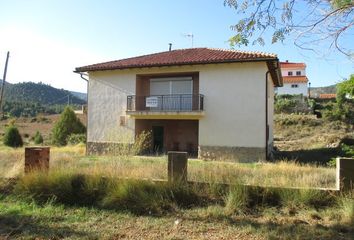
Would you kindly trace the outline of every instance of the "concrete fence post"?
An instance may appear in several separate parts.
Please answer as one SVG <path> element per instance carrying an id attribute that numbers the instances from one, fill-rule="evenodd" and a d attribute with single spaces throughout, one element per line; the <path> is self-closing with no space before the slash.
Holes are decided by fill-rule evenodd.
<path id="1" fill-rule="evenodd" d="M 354 189 L 354 158 L 348 158 L 338 157 L 336 160 L 336 172 L 337 170 L 336 177 L 336 188 L 339 190 L 344 191 Z"/>
<path id="2" fill-rule="evenodd" d="M 26 147 L 25 150 L 25 173 L 28 173 L 33 170 L 37 170 L 48 171 L 49 169 L 50 148 L 51 147 Z"/>
<path id="3" fill-rule="evenodd" d="M 171 183 L 186 183 L 187 181 L 187 152 L 168 151 L 168 181 Z"/>

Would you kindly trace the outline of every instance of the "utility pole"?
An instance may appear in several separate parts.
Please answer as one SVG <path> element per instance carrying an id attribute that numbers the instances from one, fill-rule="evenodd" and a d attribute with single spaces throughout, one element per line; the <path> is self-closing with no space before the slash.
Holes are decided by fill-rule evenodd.
<path id="1" fill-rule="evenodd" d="M 68 100 L 67 105 L 70 105 L 70 95 L 67 95 L 68 99 L 66 100 Z"/>
<path id="2" fill-rule="evenodd" d="M 2 109 L 3 101 L 3 97 L 5 85 L 7 70 L 8 62 L 9 58 L 9 54 L 10 54 L 8 50 L 7 55 L 5 65 L 3 77 L 2 81 L 2 85 L 0 99 L 0 113 L 3 113 Z"/>

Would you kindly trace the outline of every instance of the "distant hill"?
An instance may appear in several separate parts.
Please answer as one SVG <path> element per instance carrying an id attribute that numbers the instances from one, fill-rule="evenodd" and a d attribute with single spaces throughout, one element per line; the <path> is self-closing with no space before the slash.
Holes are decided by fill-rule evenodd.
<path id="1" fill-rule="evenodd" d="M 310 88 L 311 95 L 314 97 L 319 96 L 321 94 L 332 94 L 336 93 L 336 84 L 332 85 L 324 87 L 318 87 Z"/>
<path id="2" fill-rule="evenodd" d="M 86 103 L 85 98 L 86 94 L 82 93 L 75 92 L 71 92 L 67 90 L 62 89 L 58 89 L 46 84 L 42 83 L 25 82 L 21 83 L 11 84 L 6 81 L 5 86 L 4 100 L 10 102 L 19 102 L 36 103 L 44 105 L 48 105 L 67 104 L 69 100 L 70 104 L 76 104 L 80 105 Z M 0 84 L 2 84 L 2 80 L 0 80 Z"/>
<path id="3" fill-rule="evenodd" d="M 85 101 L 85 103 L 87 99 L 87 95 L 88 94 L 79 92 L 71 91 L 70 91 L 73 95 L 80 99 Z"/>

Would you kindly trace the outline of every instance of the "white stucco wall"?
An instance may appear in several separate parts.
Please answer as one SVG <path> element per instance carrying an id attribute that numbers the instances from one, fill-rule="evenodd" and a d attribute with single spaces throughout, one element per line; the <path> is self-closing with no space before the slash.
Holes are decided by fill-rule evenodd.
<path id="1" fill-rule="evenodd" d="M 205 110 L 205 117 L 199 121 L 199 144 L 209 146 L 227 146 L 250 147 L 265 147 L 265 73 L 267 70 L 265 63 L 235 63 L 233 64 L 225 64 L 221 66 L 212 65 L 201 69 L 199 77 L 200 93 L 205 94 L 205 100 L 204 104 Z"/>
<path id="2" fill-rule="evenodd" d="M 102 71 L 100 72 L 95 72 L 89 73 L 88 109 L 88 134 L 87 138 L 88 142 L 133 142 L 135 122 L 131 119 L 127 119 L 127 126 L 120 126 L 120 116 L 125 116 L 127 101 L 127 95 L 135 95 L 135 82 L 136 78 L 135 75 L 130 72 L 121 72 L 117 74 L 112 71 Z"/>
<path id="3" fill-rule="evenodd" d="M 276 91 L 278 95 L 282 94 L 304 94 L 302 95 L 307 96 L 308 94 L 308 90 L 307 83 L 284 83 L 283 87 L 276 88 L 278 89 Z M 294 84 L 298 84 L 298 88 L 292 88 L 291 85 Z"/>
<path id="4" fill-rule="evenodd" d="M 297 76 L 296 73 L 297 71 L 301 71 L 301 75 L 299 76 L 306 76 L 306 70 L 303 68 L 282 68 L 281 70 L 282 76 L 289 76 L 288 73 L 288 72 L 292 72 L 292 76 Z"/>
<path id="5" fill-rule="evenodd" d="M 134 134 L 134 119 L 128 117 L 127 126 L 119 126 L 119 117 L 125 115 L 127 96 L 135 93 L 136 74 L 142 74 L 186 72 L 199 72 L 199 92 L 205 96 L 204 103 L 205 116 L 199 120 L 199 145 L 211 146 L 265 147 L 265 72 L 268 70 L 264 62 L 256 63 L 243 63 L 215 64 L 192 66 L 169 67 L 93 72 L 89 73 L 90 79 L 89 83 L 88 118 L 88 142 L 107 142 L 116 141 L 121 142 L 121 136 L 132 141 Z M 270 81 L 269 99 L 273 100 L 273 85 Z M 270 132 L 270 139 L 273 139 L 272 134 L 272 116 L 269 116 Z M 269 110 L 271 113 L 273 104 L 269 101 Z"/>

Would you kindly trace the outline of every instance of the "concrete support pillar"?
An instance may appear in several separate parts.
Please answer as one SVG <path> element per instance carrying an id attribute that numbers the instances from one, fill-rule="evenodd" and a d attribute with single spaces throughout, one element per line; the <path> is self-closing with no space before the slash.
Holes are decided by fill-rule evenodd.
<path id="1" fill-rule="evenodd" d="M 25 150 L 25 173 L 27 173 L 33 170 L 39 170 L 48 171 L 49 167 L 50 149 L 50 147 L 26 147 Z"/>
<path id="2" fill-rule="evenodd" d="M 169 151 L 168 154 L 168 181 L 172 183 L 186 183 L 187 181 L 187 152 L 183 152 Z"/>
<path id="3" fill-rule="evenodd" d="M 336 168 L 337 172 L 336 177 L 336 186 L 338 190 L 342 190 L 344 191 L 354 189 L 354 158 L 346 158 L 338 157 L 336 160 Z"/>

